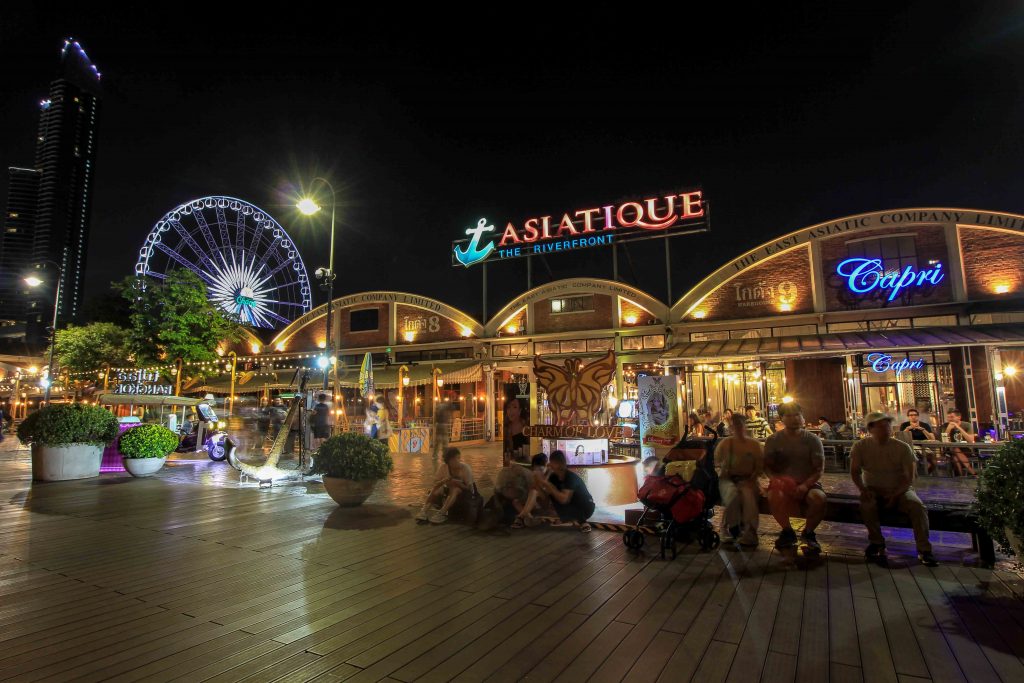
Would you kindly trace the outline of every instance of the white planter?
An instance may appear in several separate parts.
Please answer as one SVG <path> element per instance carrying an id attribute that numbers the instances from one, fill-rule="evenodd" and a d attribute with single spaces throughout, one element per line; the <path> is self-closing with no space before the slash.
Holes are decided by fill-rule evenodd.
<path id="1" fill-rule="evenodd" d="M 322 477 L 325 489 L 329 496 L 341 507 L 358 507 L 373 493 L 374 488 L 379 480 L 375 479 L 358 481 L 326 476 Z"/>
<path id="2" fill-rule="evenodd" d="M 39 481 L 60 481 L 98 477 L 102 459 L 103 447 L 90 444 L 70 444 L 62 446 L 44 446 L 34 443 L 31 447 L 32 471 L 33 479 Z"/>
<path id="3" fill-rule="evenodd" d="M 161 469 L 166 461 L 166 457 L 158 458 L 133 458 L 123 457 L 123 463 L 124 467 L 133 477 L 145 477 L 153 475 Z"/>

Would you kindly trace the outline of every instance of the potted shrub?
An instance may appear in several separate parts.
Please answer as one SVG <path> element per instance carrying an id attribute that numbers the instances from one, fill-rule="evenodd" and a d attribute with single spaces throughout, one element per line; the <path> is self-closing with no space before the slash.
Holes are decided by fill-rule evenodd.
<path id="1" fill-rule="evenodd" d="M 1006 552 L 1017 555 L 1018 559 L 1024 558 L 1024 440 L 1013 439 L 1000 447 L 994 456 L 989 459 L 980 473 L 974 506 L 978 522 Z"/>
<path id="2" fill-rule="evenodd" d="M 104 447 L 115 439 L 118 433 L 117 420 L 111 413 L 99 407 L 76 403 L 51 405 L 29 415 L 17 428 L 17 436 L 22 443 L 31 445 L 33 479 L 43 481 L 56 481 L 94 477 L 98 476 Z"/>
<path id="3" fill-rule="evenodd" d="M 129 429 L 122 433 L 118 440 L 118 447 L 122 455 L 125 469 L 135 477 L 150 476 L 161 469 L 167 457 L 178 445 L 178 437 L 170 429 L 158 424 L 143 424 Z"/>
<path id="4" fill-rule="evenodd" d="M 394 464 L 386 443 L 361 434 L 348 432 L 326 439 L 316 452 L 311 473 L 323 475 L 323 480 L 326 491 L 337 504 L 344 507 L 352 507 L 360 505 L 369 497 L 378 481 L 387 476 Z"/>

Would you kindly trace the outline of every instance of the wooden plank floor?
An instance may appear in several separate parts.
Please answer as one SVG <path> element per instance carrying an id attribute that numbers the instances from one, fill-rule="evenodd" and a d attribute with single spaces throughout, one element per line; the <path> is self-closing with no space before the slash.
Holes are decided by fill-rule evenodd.
<path id="1" fill-rule="evenodd" d="M 772 550 L 770 537 L 754 552 L 683 550 L 674 562 L 625 552 L 617 533 L 522 529 L 510 535 L 482 535 L 456 525 L 416 526 L 408 503 L 377 502 L 354 511 L 338 510 L 314 484 L 304 492 L 221 485 L 179 477 L 143 480 L 118 477 L 31 486 L 22 457 L 0 460 L 0 680 L 21 681 L 714 681 L 1024 681 L 1024 583 L 1016 575 L 948 564 L 931 570 L 904 558 L 889 569 L 867 566 L 855 556 L 833 554 L 810 566 L 794 565 Z"/>

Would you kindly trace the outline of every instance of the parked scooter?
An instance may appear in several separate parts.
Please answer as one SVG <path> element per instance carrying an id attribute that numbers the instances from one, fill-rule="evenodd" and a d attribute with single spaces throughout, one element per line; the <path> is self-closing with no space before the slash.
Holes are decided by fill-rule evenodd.
<path id="1" fill-rule="evenodd" d="M 183 423 L 180 429 L 181 439 L 175 451 L 181 453 L 193 453 L 204 450 L 212 461 L 224 461 L 228 456 L 229 442 L 227 433 L 222 429 L 224 422 L 218 422 L 216 414 L 208 404 L 203 403 L 196 406 L 196 414 Z"/>

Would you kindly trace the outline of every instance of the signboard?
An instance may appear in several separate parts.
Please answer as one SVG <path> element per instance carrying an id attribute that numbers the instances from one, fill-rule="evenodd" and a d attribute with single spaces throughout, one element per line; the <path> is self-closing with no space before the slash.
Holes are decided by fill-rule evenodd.
<path id="1" fill-rule="evenodd" d="M 639 422 L 641 443 L 642 447 L 666 446 L 671 448 L 680 440 L 680 425 L 677 398 L 677 380 L 676 376 L 652 375 L 642 375 L 637 378 L 639 394 Z"/>
<path id="2" fill-rule="evenodd" d="M 891 355 L 882 353 L 871 353 L 866 358 L 872 370 L 877 373 L 884 373 L 892 369 L 898 379 L 903 370 L 923 370 L 925 362 L 923 358 L 914 360 L 907 358 L 903 358 L 895 362 Z"/>
<path id="3" fill-rule="evenodd" d="M 479 219 L 476 226 L 464 230 L 468 238 L 454 241 L 452 245 L 452 266 L 467 267 L 485 262 L 587 248 L 656 237 L 708 231 L 707 204 L 700 189 L 671 195 L 655 197 L 563 213 L 561 217 L 550 215 L 528 218 L 520 225 L 508 221 L 503 231 L 484 218 Z"/>
<path id="4" fill-rule="evenodd" d="M 836 274 L 845 280 L 847 288 L 854 293 L 863 294 L 877 291 L 883 294 L 888 293 L 886 299 L 893 302 L 903 289 L 915 288 L 930 285 L 936 285 L 945 278 L 941 262 L 934 263 L 934 267 L 918 270 L 908 265 L 901 271 L 897 270 L 885 272 L 881 259 L 873 258 L 849 258 L 840 262 L 836 267 Z"/>
<path id="5" fill-rule="evenodd" d="M 142 395 L 172 395 L 173 386 L 169 385 L 154 384 L 160 380 L 159 373 L 150 371 L 140 370 L 127 371 L 118 369 L 115 376 L 115 384 L 112 391 L 117 394 Z"/>
<path id="6" fill-rule="evenodd" d="M 613 439 L 618 440 L 631 437 L 634 429 L 630 426 L 580 425 L 526 425 L 523 430 L 524 436 L 534 438 L 563 439 Z"/>

